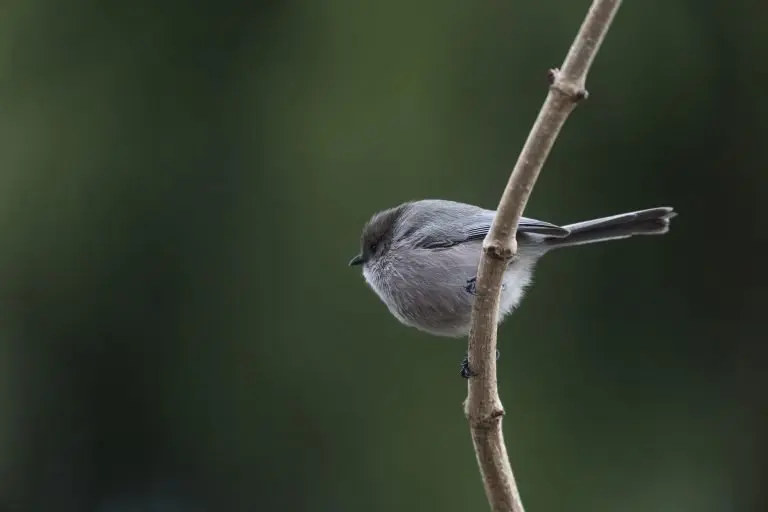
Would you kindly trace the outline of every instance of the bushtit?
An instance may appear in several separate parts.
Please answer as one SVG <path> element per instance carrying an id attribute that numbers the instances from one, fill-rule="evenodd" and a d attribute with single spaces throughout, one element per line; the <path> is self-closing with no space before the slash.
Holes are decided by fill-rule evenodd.
<path id="1" fill-rule="evenodd" d="M 460 337 L 468 334 L 474 297 L 474 283 L 483 243 L 496 212 L 472 205 L 444 200 L 421 200 L 407 203 L 377 213 L 365 225 L 360 239 L 361 251 L 348 265 L 363 265 L 363 277 L 396 318 L 406 325 L 440 336 Z M 518 252 L 506 271 L 503 279 L 498 318 L 498 324 L 518 305 L 531 279 L 536 261 L 552 249 L 625 238 L 635 235 L 658 235 L 668 232 L 670 219 L 677 215 L 670 207 L 658 207 L 650 209 L 561 226 L 524 217 L 520 219 L 517 232 Z"/>

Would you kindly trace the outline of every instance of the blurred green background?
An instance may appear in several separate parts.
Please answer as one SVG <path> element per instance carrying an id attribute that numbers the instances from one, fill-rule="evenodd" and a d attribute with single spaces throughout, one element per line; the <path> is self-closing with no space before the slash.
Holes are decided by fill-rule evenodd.
<path id="1" fill-rule="evenodd" d="M 357 251 L 359 231 L 371 213 L 409 199 L 439 197 L 494 207 L 545 95 L 547 68 L 561 64 L 590 1 L 289 0 L 282 2 L 217 2 L 4 0 L 0 10 L 0 511 L 66 511 L 462 511 L 487 509 L 462 408 L 467 385 L 457 374 L 466 341 L 430 337 L 397 323 L 347 262 Z M 624 3 L 588 80 L 590 98 L 569 120 L 534 191 L 527 215 L 562 223 L 658 205 L 674 205 L 680 213 L 669 235 L 575 249 L 546 258 L 521 309 L 501 329 L 500 385 L 509 451 L 528 511 L 706 512 L 768 510 L 763 491 L 768 441 L 765 251 L 768 123 L 766 6 L 763 2 L 655 1 Z"/>

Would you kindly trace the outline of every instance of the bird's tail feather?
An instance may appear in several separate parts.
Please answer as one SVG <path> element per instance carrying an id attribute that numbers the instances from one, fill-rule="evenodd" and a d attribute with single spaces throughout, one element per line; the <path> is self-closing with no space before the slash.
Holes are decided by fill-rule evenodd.
<path id="1" fill-rule="evenodd" d="M 559 248 L 627 238 L 636 235 L 658 235 L 666 233 L 669 228 L 670 219 L 677 215 L 671 207 L 658 207 L 649 209 L 621 214 L 572 224 L 563 227 L 571 232 L 568 236 L 560 238 L 550 238 L 545 242 L 552 248 Z"/>

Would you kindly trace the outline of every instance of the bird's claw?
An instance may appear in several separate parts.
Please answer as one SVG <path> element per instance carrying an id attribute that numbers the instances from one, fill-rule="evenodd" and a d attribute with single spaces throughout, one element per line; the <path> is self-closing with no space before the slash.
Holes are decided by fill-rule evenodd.
<path id="1" fill-rule="evenodd" d="M 477 276 L 467 280 L 464 288 L 466 292 L 472 295 L 476 295 Z M 506 287 L 506 283 L 501 283 L 501 291 L 505 291 Z"/>
<path id="2" fill-rule="evenodd" d="M 465 356 L 460 365 L 460 374 L 462 378 L 468 379 L 477 375 L 478 374 L 469 368 L 468 356 Z M 497 348 L 496 353 L 496 359 L 498 360 L 500 356 L 500 352 Z"/>
<path id="3" fill-rule="evenodd" d="M 468 378 L 478 375 L 473 371 L 469 367 L 468 357 L 464 357 L 460 365 L 460 373 L 461 377 L 465 379 L 470 379 Z"/>

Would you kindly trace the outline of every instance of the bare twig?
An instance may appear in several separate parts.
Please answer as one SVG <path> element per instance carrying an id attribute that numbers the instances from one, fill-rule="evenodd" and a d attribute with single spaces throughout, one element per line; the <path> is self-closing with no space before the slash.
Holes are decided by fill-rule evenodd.
<path id="1" fill-rule="evenodd" d="M 492 226 L 483 244 L 483 255 L 479 265 L 469 341 L 468 363 L 476 375 L 469 380 L 465 412 L 470 424 L 473 442 L 487 496 L 493 511 L 524 512 L 504 442 L 501 423 L 504 413 L 498 392 L 496 370 L 496 341 L 500 286 L 505 269 L 517 252 L 516 233 L 518 223 L 540 171 L 565 121 L 578 102 L 588 97 L 585 85 L 587 73 L 622 0 L 594 0 L 592 5 L 573 43 L 561 69 L 549 70 L 550 85 L 549 92 L 513 170 L 503 194 Z"/>

